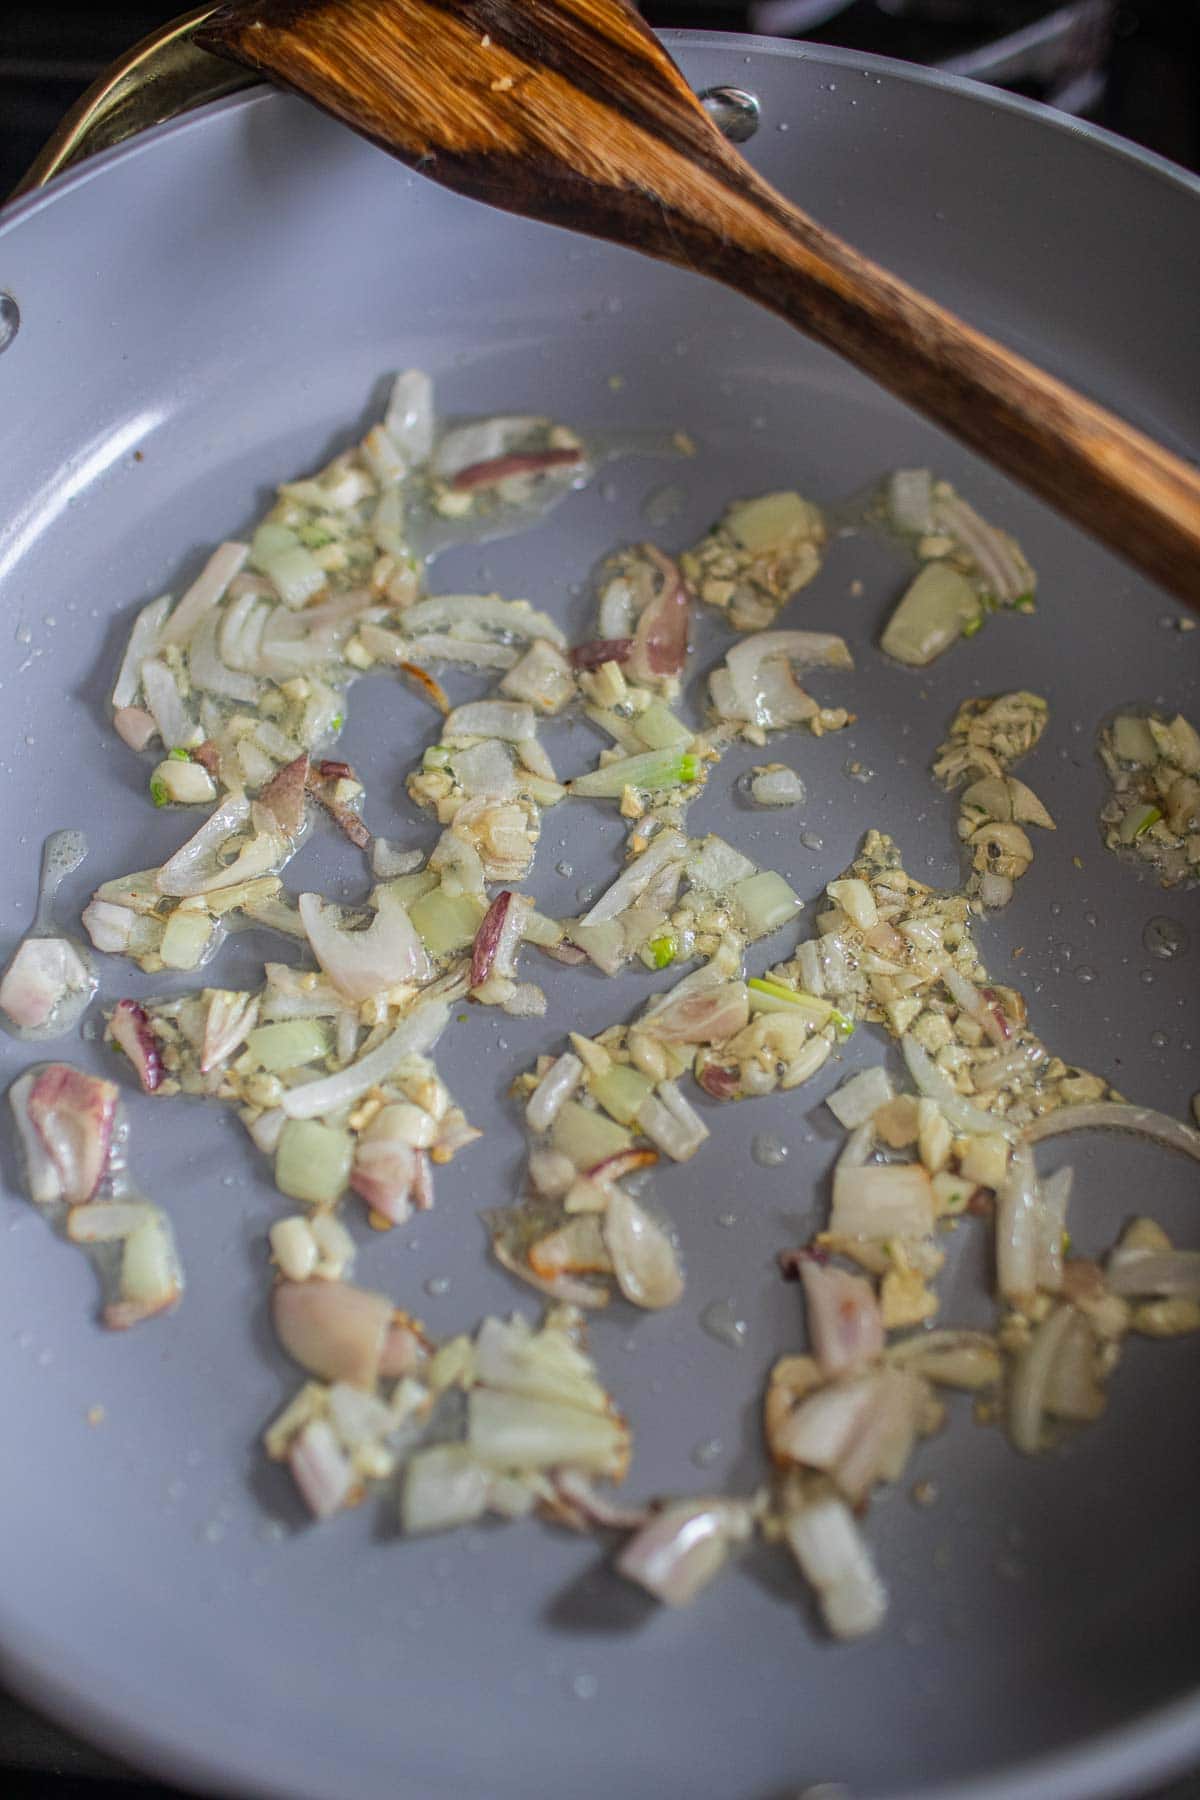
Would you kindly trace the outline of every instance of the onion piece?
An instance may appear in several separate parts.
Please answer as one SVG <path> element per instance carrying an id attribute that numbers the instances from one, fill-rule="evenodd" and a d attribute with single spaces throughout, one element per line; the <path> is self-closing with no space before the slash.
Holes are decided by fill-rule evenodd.
<path id="1" fill-rule="evenodd" d="M 589 1358 L 567 1332 L 549 1327 L 535 1332 L 521 1315 L 516 1314 L 505 1320 L 490 1316 L 483 1320 L 475 1339 L 475 1372 L 478 1380 L 489 1387 L 515 1394 L 551 1400 L 606 1416 L 612 1408 Z"/>
<path id="2" fill-rule="evenodd" d="M 1035 1165 L 1031 1149 L 1025 1144 L 1018 1144 L 1011 1157 L 1007 1176 L 996 1197 L 995 1251 L 998 1289 L 1007 1301 L 1028 1304 L 1036 1294 L 1041 1205 Z"/>
<path id="3" fill-rule="evenodd" d="M 385 1108 L 356 1139 L 349 1186 L 366 1202 L 371 1211 L 394 1224 L 404 1223 L 411 1213 L 410 1198 L 416 1173 L 417 1152 L 411 1144 L 394 1136 L 386 1125 L 381 1129 L 378 1123 L 391 1108 Z"/>
<path id="4" fill-rule="evenodd" d="M 584 1072 L 582 1061 L 571 1052 L 564 1052 L 552 1064 L 538 1083 L 526 1106 L 526 1123 L 531 1131 L 542 1133 L 548 1130 L 563 1105 L 575 1092 L 583 1080 Z"/>
<path id="5" fill-rule="evenodd" d="M 639 1027 L 645 1034 L 660 1042 L 685 1045 L 702 1044 L 720 1045 L 744 1028 L 749 1018 L 749 991 L 744 981 L 720 982 L 686 992 L 674 991 L 643 1018 Z"/>
<path id="6" fill-rule="evenodd" d="M 113 722 L 116 732 L 131 749 L 139 752 L 146 748 L 158 729 L 153 715 L 141 708 L 132 706 L 118 709 L 114 714 Z"/>
<path id="7" fill-rule="evenodd" d="M 433 389 L 431 379 L 423 370 L 409 369 L 398 374 L 393 385 L 382 426 L 401 454 L 412 466 L 427 460 L 433 449 L 434 427 Z"/>
<path id="8" fill-rule="evenodd" d="M 755 804 L 765 807 L 780 807 L 802 804 L 808 795 L 804 783 L 795 770 L 785 767 L 763 770 L 755 774 L 751 782 L 750 793 Z"/>
<path id="9" fill-rule="evenodd" d="M 659 1149 L 676 1161 L 687 1161 L 710 1134 L 706 1125 L 672 1081 L 661 1081 L 653 1093 L 642 1101 L 637 1114 L 637 1127 Z"/>
<path id="10" fill-rule="evenodd" d="M 890 1077 L 882 1065 L 876 1065 L 851 1077 L 826 1097 L 825 1104 L 843 1126 L 848 1130 L 853 1130 L 867 1122 L 883 1106 L 889 1103 L 895 1096 L 895 1089 Z"/>
<path id="11" fill-rule="evenodd" d="M 203 618 L 218 604 L 230 582 L 242 570 L 249 552 L 247 544 L 226 541 L 212 553 L 199 577 L 186 591 L 158 636 L 158 647 L 185 643 Z"/>
<path id="12" fill-rule="evenodd" d="M 1165 1147 L 1177 1150 L 1200 1162 L 1200 1132 L 1165 1114 L 1125 1102 L 1097 1102 L 1059 1109 L 1044 1115 L 1025 1128 L 1022 1136 L 1027 1143 L 1035 1144 L 1074 1130 L 1123 1130 L 1143 1136 Z M 1001 1129 L 1000 1121 L 993 1120 L 988 1129 Z"/>
<path id="13" fill-rule="evenodd" d="M 370 1390 L 375 1385 L 394 1310 L 388 1297 L 337 1281 L 303 1282 L 280 1281 L 273 1291 L 271 1305 L 274 1328 L 284 1351 L 307 1371 L 326 1381 L 341 1381 Z"/>
<path id="14" fill-rule="evenodd" d="M 1028 1345 L 1017 1359 L 1010 1390 L 1009 1423 L 1010 1435 L 1015 1447 L 1026 1454 L 1037 1454 L 1043 1447 L 1043 1421 L 1046 1409 L 1047 1389 L 1054 1363 L 1066 1340 L 1076 1314 L 1070 1304 L 1060 1303 L 1036 1329 Z"/>
<path id="15" fill-rule="evenodd" d="M 0 1007 L 18 1028 L 41 1031 L 52 1024 L 57 1009 L 68 995 L 95 988 L 94 980 L 73 944 L 66 938 L 29 936 L 20 943 L 0 982 Z"/>
<path id="16" fill-rule="evenodd" d="M 445 719 L 442 730 L 442 742 L 448 743 L 471 738 L 499 739 L 508 742 L 519 743 L 535 739 L 536 721 L 532 706 L 523 701 L 486 700 L 473 702 L 453 709 Z"/>
<path id="17" fill-rule="evenodd" d="M 317 961 L 334 986 L 351 1001 L 364 1001 L 399 984 L 427 981 L 432 973 L 432 964 L 403 904 L 386 887 L 379 890 L 376 915 L 369 928 L 351 933 L 330 920 L 333 909 L 316 894 L 301 893 L 298 903 L 300 918 Z"/>
<path id="18" fill-rule="evenodd" d="M 807 1321 L 813 1352 L 823 1373 L 830 1377 L 843 1374 L 875 1359 L 884 1349 L 884 1331 L 882 1318 L 873 1287 L 868 1280 L 806 1256 L 799 1265 L 807 1308 Z"/>
<path id="19" fill-rule="evenodd" d="M 248 822 L 251 803 L 245 794 L 230 794 L 199 828 L 158 871 L 155 884 L 159 892 L 174 897 L 185 897 L 200 890 L 196 885 L 199 871 L 206 865 L 211 865 L 219 848 Z"/>
<path id="20" fill-rule="evenodd" d="M 404 632 L 409 636 L 452 631 L 457 627 L 476 627 L 485 640 L 493 634 L 527 640 L 544 639 L 561 649 L 566 649 L 567 641 L 562 629 L 547 615 L 519 601 L 505 601 L 494 595 L 442 595 L 415 602 L 403 615 Z"/>
<path id="21" fill-rule="evenodd" d="M 470 982 L 472 989 L 480 988 L 494 975 L 512 980 L 516 972 L 516 956 L 522 941 L 525 922 L 533 902 L 506 889 L 494 900 L 481 922 L 473 945 Z"/>
<path id="22" fill-rule="evenodd" d="M 115 713 L 133 707 L 141 685 L 141 669 L 143 661 L 155 651 L 158 645 L 160 631 L 171 607 L 171 596 L 167 594 L 151 602 L 139 612 L 134 623 L 112 694 L 111 703 Z"/>
<path id="23" fill-rule="evenodd" d="M 260 682 L 250 675 L 230 669 L 221 659 L 217 649 L 218 618 L 210 615 L 197 625 L 188 648 L 188 675 L 193 689 L 252 705 L 260 695 Z"/>
<path id="24" fill-rule="evenodd" d="M 961 1135 L 998 1134 L 1015 1143 L 1020 1134 L 1017 1128 L 1001 1114 L 993 1114 L 975 1106 L 957 1093 L 920 1044 L 910 1034 L 901 1038 L 901 1048 L 911 1077 L 920 1094 L 935 1101 L 950 1125 Z M 1200 1148 L 1200 1133 L 1194 1133 L 1197 1143 Z M 1047 1117 L 1062 1117 L 1061 1112 Z"/>
<path id="25" fill-rule="evenodd" d="M 124 1240 L 119 1277 L 119 1298 L 104 1308 L 104 1322 L 111 1329 L 126 1329 L 175 1306 L 182 1295 L 183 1281 L 170 1221 L 158 1208 L 153 1207 Z"/>
<path id="26" fill-rule="evenodd" d="M 51 1063 L 34 1072 L 28 1088 L 21 1086 L 20 1107 L 53 1168 L 56 1191 L 49 1192 L 49 1181 L 45 1181 L 46 1199 L 63 1199 L 74 1205 L 86 1203 L 94 1196 L 107 1169 L 115 1131 L 119 1091 L 113 1083 L 87 1075 L 68 1064 Z M 18 1088 L 13 1086 L 14 1107 L 18 1106 Z"/>
<path id="27" fill-rule="evenodd" d="M 1105 1281 L 1110 1292 L 1123 1296 L 1200 1297 L 1200 1251 L 1171 1249 L 1158 1251 L 1118 1246 L 1109 1254 L 1105 1267 Z"/>
<path id="28" fill-rule="evenodd" d="M 531 1470 L 570 1466 L 618 1480 L 624 1472 L 629 1454 L 629 1431 L 621 1419 L 545 1399 L 476 1387 L 467 1396 L 467 1443 L 479 1460 L 498 1470 Z"/>
<path id="29" fill-rule="evenodd" d="M 843 638 L 834 634 L 792 631 L 762 631 L 749 634 L 731 649 L 725 658 L 735 704 L 726 716 L 741 718 L 760 726 L 783 725 L 800 722 L 817 711 L 816 703 L 793 681 L 792 668 L 802 672 L 813 667 L 848 670 L 855 665 Z M 767 664 L 774 679 L 768 680 Z M 779 684 L 781 675 L 785 681 L 781 691 Z"/>
<path id="30" fill-rule="evenodd" d="M 168 750 L 186 745 L 195 732 L 195 727 L 185 708 L 175 679 L 165 663 L 148 657 L 142 663 L 141 672 L 142 685 L 148 709 L 153 716 L 164 745 Z"/>
<path id="31" fill-rule="evenodd" d="M 354 1478 L 352 1467 L 339 1445 L 331 1426 L 324 1419 L 314 1419 L 304 1426 L 288 1446 L 287 1457 L 293 1478 L 312 1515 L 320 1520 L 330 1517 L 342 1508 L 353 1490 Z"/>
<path id="32" fill-rule="evenodd" d="M 406 1461 L 401 1498 L 401 1519 L 404 1532 L 415 1535 L 459 1527 L 479 1519 L 487 1510 L 489 1490 L 494 1479 L 493 1472 L 478 1461 L 466 1445 L 450 1443 L 431 1446 L 414 1454 Z"/>
<path id="33" fill-rule="evenodd" d="M 851 1513 L 843 1501 L 831 1496 L 814 1501 L 786 1518 L 784 1534 L 800 1568 L 816 1592 L 827 1625 L 834 1636 L 848 1640 L 865 1635 L 881 1626 L 887 1610 L 887 1595 Z"/>
<path id="34" fill-rule="evenodd" d="M 642 1587 L 662 1603 L 674 1606 L 688 1605 L 725 1565 L 732 1544 L 750 1539 L 753 1529 L 753 1516 L 747 1504 L 715 1498 L 674 1502 L 655 1514 L 623 1547 L 614 1565 L 619 1573 Z"/>
<path id="35" fill-rule="evenodd" d="M 834 1172 L 832 1209 L 828 1228 L 837 1236 L 860 1237 L 875 1241 L 920 1238 L 932 1232 L 934 1215 L 933 1196 L 928 1173 L 919 1163 L 847 1167 L 839 1163 Z"/>
<path id="36" fill-rule="evenodd" d="M 407 1056 L 426 1053 L 433 1048 L 449 1017 L 449 1005 L 443 1000 L 426 1000 L 413 1008 L 390 1035 L 372 1051 L 333 1075 L 289 1090 L 283 1098 L 282 1108 L 289 1118 L 316 1118 L 346 1106 L 391 1074 Z"/>
<path id="37" fill-rule="evenodd" d="M 109 1023 L 110 1036 L 133 1064 L 144 1092 L 152 1093 L 160 1086 L 165 1075 L 158 1042 L 151 1028 L 149 1016 L 140 1004 L 129 999 L 121 999 L 115 1008 Z"/>
<path id="38" fill-rule="evenodd" d="M 258 804 L 270 811 L 279 830 L 289 837 L 295 838 L 303 827 L 306 816 L 306 797 L 309 773 L 309 757 L 305 751 L 285 765 L 264 785 L 259 794 Z"/>
<path id="39" fill-rule="evenodd" d="M 998 1385 L 1003 1374 L 1003 1362 L 995 1339 L 983 1333 L 960 1330 L 935 1330 L 920 1332 L 889 1347 L 886 1352 L 887 1360 L 898 1366 L 905 1367 L 930 1382 L 971 1391 Z"/>
<path id="40" fill-rule="evenodd" d="M 625 1298 L 639 1307 L 655 1310 L 675 1305 L 684 1292 L 684 1280 L 675 1249 L 668 1235 L 630 1195 L 618 1186 L 613 1189 L 603 1219 L 602 1231 L 617 1282 Z"/>
<path id="41" fill-rule="evenodd" d="M 590 1309 L 597 1309 L 608 1305 L 611 1295 L 607 1286 L 561 1274 L 549 1279 L 537 1276 L 522 1255 L 506 1242 L 500 1232 L 493 1230 L 491 1240 L 492 1251 L 498 1262 L 511 1274 L 559 1303 Z"/>
<path id="42" fill-rule="evenodd" d="M 690 592 L 676 564 L 653 545 L 647 543 L 644 554 L 655 566 L 660 577 L 659 591 L 638 617 L 628 667 L 636 681 L 651 683 L 680 674 L 686 663 L 690 617 Z"/>
<path id="43" fill-rule="evenodd" d="M 589 927 L 616 919 L 636 903 L 654 879 L 674 862 L 682 863 L 687 851 L 687 837 L 675 827 L 666 827 L 659 832 L 643 852 L 629 861 L 619 876 L 579 920 L 579 924 Z"/>

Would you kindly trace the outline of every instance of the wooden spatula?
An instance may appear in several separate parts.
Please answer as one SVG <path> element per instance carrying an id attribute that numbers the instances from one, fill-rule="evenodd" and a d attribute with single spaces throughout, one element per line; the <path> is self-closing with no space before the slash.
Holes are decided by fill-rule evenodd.
<path id="1" fill-rule="evenodd" d="M 1190 603 L 1200 607 L 1200 475 L 1195 468 L 874 265 L 781 197 L 726 142 L 662 47 L 625 0 L 240 0 L 217 8 L 196 33 L 197 42 L 295 89 L 425 175 L 491 204 L 614 241 L 715 278 L 773 310 L 874 377 Z"/>

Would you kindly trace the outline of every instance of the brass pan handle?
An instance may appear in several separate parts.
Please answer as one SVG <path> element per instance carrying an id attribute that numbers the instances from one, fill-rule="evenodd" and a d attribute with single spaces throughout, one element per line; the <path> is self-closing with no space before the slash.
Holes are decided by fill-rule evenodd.
<path id="1" fill-rule="evenodd" d="M 83 160 L 198 106 L 254 84 L 262 79 L 250 70 L 200 49 L 191 41 L 191 34 L 218 9 L 211 2 L 170 21 L 137 43 L 100 76 L 70 110 L 11 195 L 12 199 L 35 191 Z"/>

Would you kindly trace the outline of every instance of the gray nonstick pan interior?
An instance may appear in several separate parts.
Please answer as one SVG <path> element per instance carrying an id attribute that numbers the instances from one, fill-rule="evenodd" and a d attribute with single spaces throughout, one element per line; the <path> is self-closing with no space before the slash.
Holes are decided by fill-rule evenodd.
<path id="1" fill-rule="evenodd" d="M 260 91 L 212 107 L 74 175 L 0 225 L 0 283 L 20 304 L 21 328 L 0 361 L 0 727 L 7 829 L 0 906 L 5 951 L 29 925 L 41 839 L 56 826 L 84 827 L 92 854 L 63 891 L 64 919 L 104 877 L 160 861 L 184 830 L 145 802 L 144 770 L 108 729 L 105 699 L 133 608 L 197 570 L 208 545 L 247 526 L 271 486 L 349 441 L 378 405 L 389 370 L 424 365 L 451 413 L 542 408 L 585 428 L 687 430 L 700 448 L 694 461 L 619 460 L 529 535 L 447 554 L 434 587 L 524 595 L 582 631 L 587 571 L 611 545 L 646 533 L 646 493 L 679 482 L 684 504 L 658 533 L 669 550 L 694 540 L 729 496 L 792 483 L 822 502 L 848 495 L 898 464 L 931 464 L 1020 539 L 1041 577 L 1036 617 L 1005 616 L 923 674 L 886 664 L 873 645 L 905 574 L 898 553 L 866 535 L 842 540 L 783 622 L 844 632 L 859 668 L 829 696 L 859 714 L 846 734 L 781 742 L 811 795 L 800 814 L 747 811 L 734 780 L 759 754 L 731 751 L 691 816 L 782 871 L 811 902 L 875 824 L 896 836 L 913 871 L 947 886 L 959 878 L 953 804 L 929 779 L 929 758 L 964 695 L 1029 685 L 1050 698 L 1052 725 L 1024 771 L 1057 820 L 1009 909 L 978 927 L 986 961 L 1028 994 L 1034 1024 L 1061 1055 L 1109 1073 L 1126 1095 L 1186 1118 L 1197 1075 L 1197 895 L 1161 892 L 1101 848 L 1095 725 L 1124 700 L 1159 702 L 1197 718 L 1200 636 L 1178 630 L 1179 607 L 851 371 L 736 297 L 633 256 L 492 213 L 421 182 L 297 101 Z M 295 1381 L 265 1322 L 264 1232 L 279 1203 L 240 1127 L 217 1108 L 148 1102 L 125 1085 L 137 1179 L 172 1212 L 190 1283 L 179 1313 L 124 1338 L 95 1326 L 92 1276 L 22 1201 L 7 1139 L 0 1290 L 2 1669 L 29 1697 L 144 1764 L 209 1789 L 333 1800 L 512 1800 L 529 1794 L 779 1800 L 826 1780 L 865 1797 L 1128 1795 L 1199 1751 L 1196 1499 L 1200 1438 L 1196 1340 L 1132 1345 L 1100 1425 L 1033 1463 L 961 1408 L 913 1466 L 938 1495 L 926 1508 L 897 1488 L 867 1525 L 893 1599 L 885 1631 L 853 1649 L 825 1642 L 783 1561 L 749 1559 L 684 1613 L 656 1612 L 605 1571 L 596 1545 L 530 1524 L 403 1544 L 382 1505 L 306 1530 L 285 1475 L 263 1463 L 256 1438 Z M 1200 452 L 1200 341 L 1194 317 L 1200 196 L 1188 180 L 1033 108 L 869 59 L 686 36 L 673 45 L 697 88 L 730 82 L 758 93 L 764 120 L 747 153 L 766 175 L 853 242 L 1187 454 Z M 724 1110 L 702 1157 L 658 1183 L 686 1250 L 689 1293 L 673 1313 L 599 1318 L 591 1345 L 635 1430 L 634 1493 L 752 1484 L 760 1468 L 758 1393 L 769 1360 L 801 1342 L 801 1307 L 773 1260 L 820 1219 L 838 1133 L 819 1102 L 848 1069 L 893 1053 L 865 1027 L 809 1088 Z M 548 971 L 548 1022 L 476 1016 L 447 1032 L 438 1063 L 487 1137 L 443 1178 L 436 1212 L 363 1248 L 358 1272 L 445 1333 L 534 1299 L 488 1262 L 478 1211 L 513 1193 L 521 1152 L 508 1083 L 568 1023 L 593 1030 L 633 1009 L 649 979 Z M 1077 1141 L 1075 1241 L 1099 1250 L 1131 1212 L 1148 1208 L 1185 1243 L 1195 1243 L 1195 1170 L 1131 1140 Z M 434 829 L 406 803 L 402 776 L 434 728 L 419 700 L 385 677 L 354 689 L 344 750 L 369 775 L 372 824 L 405 843 L 431 843 Z M 554 914 L 614 873 L 621 835 L 611 809 L 549 814 L 533 889 Z M 357 853 L 320 833 L 288 880 L 349 897 L 366 891 Z M 964 1322 L 989 1317 L 982 1239 L 964 1235 L 943 1315 Z M 1156 913 L 1186 927 L 1192 947 L 1169 965 L 1147 954 L 1141 934 Z M 741 1352 L 700 1330 L 701 1308 L 728 1297 L 749 1324 Z M 248 934 L 228 943 L 215 975 L 230 986 L 274 949 Z M 551 746 L 568 773 L 595 756 L 596 737 L 579 725 Z M 164 987 L 109 960 L 101 999 Z M 789 1146 L 778 1168 L 751 1160 L 759 1132 Z M 65 1042 L 56 1051 L 100 1067 L 98 1044 Z M 32 1057 L 5 1039 L 4 1082 Z M 784 933 L 758 949 L 758 967 L 791 949 Z M 706 626 L 695 669 L 720 653 Z"/>

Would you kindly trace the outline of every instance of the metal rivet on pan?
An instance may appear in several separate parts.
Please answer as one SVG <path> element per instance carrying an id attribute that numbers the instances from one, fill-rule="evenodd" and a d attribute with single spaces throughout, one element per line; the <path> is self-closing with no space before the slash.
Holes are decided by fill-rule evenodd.
<path id="1" fill-rule="evenodd" d="M 20 313 L 16 300 L 8 293 L 0 290 L 0 353 L 7 349 L 16 336 L 20 322 Z"/>
<path id="2" fill-rule="evenodd" d="M 760 121 L 760 109 L 757 97 L 748 91 L 730 86 L 718 86 L 701 91 L 699 98 L 713 122 L 728 140 L 735 143 L 747 142 L 757 132 Z"/>

